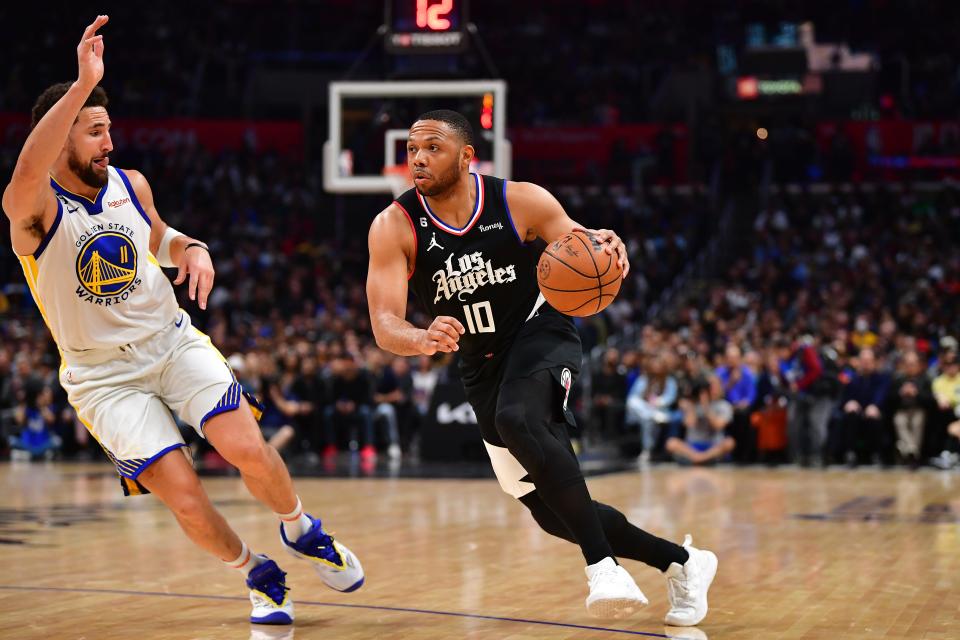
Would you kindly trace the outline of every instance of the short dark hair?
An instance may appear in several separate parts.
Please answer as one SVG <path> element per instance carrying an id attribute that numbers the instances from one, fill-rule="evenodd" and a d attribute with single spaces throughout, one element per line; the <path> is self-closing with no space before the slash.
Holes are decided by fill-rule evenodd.
<path id="1" fill-rule="evenodd" d="M 72 82 L 61 82 L 53 85 L 44 90 L 37 99 L 31 111 L 31 131 L 50 109 L 65 95 L 72 85 Z M 82 108 L 93 107 L 106 107 L 108 103 L 108 98 L 104 88 L 97 86 L 91 91 Z"/>
<path id="2" fill-rule="evenodd" d="M 444 109 L 425 112 L 417 118 L 417 121 L 431 120 L 443 122 L 450 126 L 462 140 L 465 145 L 474 145 L 474 139 L 473 129 L 466 117 L 456 111 Z"/>

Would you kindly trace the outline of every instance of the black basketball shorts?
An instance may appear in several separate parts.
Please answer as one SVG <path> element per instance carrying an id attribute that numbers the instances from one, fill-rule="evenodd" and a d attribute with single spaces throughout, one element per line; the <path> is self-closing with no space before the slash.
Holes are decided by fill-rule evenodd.
<path id="1" fill-rule="evenodd" d="M 546 369 L 565 391 L 557 396 L 563 402 L 557 413 L 562 415 L 571 428 L 577 427 L 568 403 L 570 390 L 580 371 L 582 352 L 579 336 L 570 318 L 544 304 L 534 317 L 525 322 L 509 347 L 488 357 L 461 360 L 460 371 L 467 399 L 476 413 L 479 428 L 502 489 L 518 498 L 534 489 L 532 483 L 520 481 L 527 474 L 507 450 L 496 428 L 495 419 L 500 391 L 503 386 Z"/>

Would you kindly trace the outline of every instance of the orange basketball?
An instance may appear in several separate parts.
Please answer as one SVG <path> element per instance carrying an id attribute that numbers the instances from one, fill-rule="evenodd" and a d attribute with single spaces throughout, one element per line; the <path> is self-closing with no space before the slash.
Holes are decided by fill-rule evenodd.
<path id="1" fill-rule="evenodd" d="M 597 236 L 577 231 L 562 237 L 546 247 L 538 263 L 538 282 L 541 292 L 552 307 L 565 314 L 575 316 L 588 316 L 599 312 L 610 304 L 619 292 L 622 281 L 622 273 L 615 254 L 608 254 L 603 248 Z"/>

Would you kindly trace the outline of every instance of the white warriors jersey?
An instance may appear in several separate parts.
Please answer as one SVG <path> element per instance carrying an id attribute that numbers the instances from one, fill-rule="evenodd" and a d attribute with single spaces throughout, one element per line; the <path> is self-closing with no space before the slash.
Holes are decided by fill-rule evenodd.
<path id="1" fill-rule="evenodd" d="M 58 346 L 66 352 L 115 347 L 143 339 L 163 329 L 177 318 L 178 305 L 170 282 L 149 250 L 151 225 L 126 175 L 119 169 L 108 167 L 108 181 L 94 200 L 70 192 L 51 179 L 58 203 L 56 218 L 34 254 L 19 258 L 35 300 Z"/>

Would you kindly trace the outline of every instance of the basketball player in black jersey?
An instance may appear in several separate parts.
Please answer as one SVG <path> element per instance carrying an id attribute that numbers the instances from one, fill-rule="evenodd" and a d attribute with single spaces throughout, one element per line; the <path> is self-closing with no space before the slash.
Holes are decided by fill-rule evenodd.
<path id="1" fill-rule="evenodd" d="M 536 265 L 544 246 L 580 226 L 568 217 L 559 203 L 543 188 L 468 172 L 474 154 L 472 130 L 467 120 L 457 112 L 442 110 L 425 113 L 411 127 L 407 146 L 408 162 L 416 184 L 377 216 L 369 232 L 370 257 L 367 292 L 373 330 L 378 346 L 401 356 L 459 351 L 462 380 L 502 490 L 521 500 L 544 531 L 579 545 L 585 558 L 589 589 L 587 609 L 594 616 L 623 618 L 648 602 L 627 572 L 615 561 L 617 556 L 641 561 L 667 574 L 670 605 L 666 623 L 686 626 L 698 624 L 707 613 L 707 591 L 718 567 L 715 554 L 692 547 L 689 535 L 682 547 L 642 531 L 612 507 L 591 500 L 566 430 L 575 423 L 566 402 L 581 362 L 581 345 L 572 321 L 546 304 L 537 287 Z M 408 285 L 435 320 L 425 330 L 405 320 Z M 625 274 L 629 267 L 623 243 L 611 230 L 592 231 L 618 259 Z"/>

